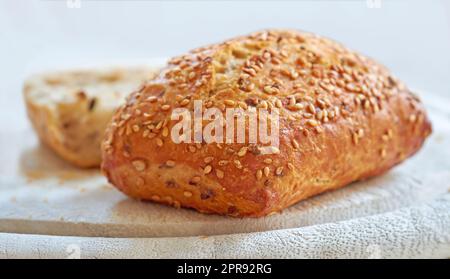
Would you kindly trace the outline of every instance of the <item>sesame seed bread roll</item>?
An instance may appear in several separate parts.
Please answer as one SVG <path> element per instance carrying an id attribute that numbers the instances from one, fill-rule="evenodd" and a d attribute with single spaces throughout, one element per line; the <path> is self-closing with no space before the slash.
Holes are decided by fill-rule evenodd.
<path id="1" fill-rule="evenodd" d="M 194 50 L 171 60 L 158 77 L 150 81 L 129 96 L 127 101 L 115 114 L 109 126 L 102 146 L 103 156 L 102 170 L 110 182 L 127 195 L 137 199 L 148 200 L 177 207 L 193 208 L 201 212 L 237 216 L 257 217 L 272 214 L 309 197 L 348 185 L 349 183 L 381 174 L 412 155 L 420 148 L 431 131 L 431 126 L 421 102 L 403 83 L 394 77 L 380 64 L 329 39 L 305 32 L 286 30 L 263 31 Z M 170 133 L 178 122 L 170 118 L 175 109 L 186 108 L 192 111 L 196 100 L 201 100 L 204 109 L 213 107 L 223 111 L 230 108 L 279 110 L 279 144 L 270 155 L 263 151 L 263 144 L 246 142 L 242 143 L 187 143 L 175 143 Z"/>
<path id="2" fill-rule="evenodd" d="M 79 167 L 100 167 L 101 157 L 100 145 L 107 125 L 111 119 L 114 112 L 125 100 L 126 96 L 141 85 L 145 80 L 155 76 L 156 69 L 141 67 L 121 68 L 97 70 L 63 71 L 36 75 L 29 78 L 24 84 L 24 96 L 28 115 L 31 122 L 40 139 L 61 157 Z"/>

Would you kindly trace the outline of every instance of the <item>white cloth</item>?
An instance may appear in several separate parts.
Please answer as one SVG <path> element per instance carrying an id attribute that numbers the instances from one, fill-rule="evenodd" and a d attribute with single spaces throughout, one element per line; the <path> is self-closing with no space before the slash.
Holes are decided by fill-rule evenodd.
<path id="1" fill-rule="evenodd" d="M 295 229 L 289 229 L 256 233 L 226 235 L 205 237 L 139 238 L 106 238 L 50 236 L 0 233 L 0 251 L 4 251 L 0 256 L 6 258 L 109 258 L 271 258 L 441 258 L 450 256 L 450 193 L 437 200 L 420 206 L 406 208 L 384 214 L 334 223 L 330 223 Z"/>

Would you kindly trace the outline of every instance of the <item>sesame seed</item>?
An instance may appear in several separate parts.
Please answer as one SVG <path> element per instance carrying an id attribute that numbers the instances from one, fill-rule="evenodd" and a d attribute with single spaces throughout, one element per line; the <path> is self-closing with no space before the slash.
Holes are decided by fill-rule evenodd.
<path id="1" fill-rule="evenodd" d="M 135 132 L 139 132 L 140 128 L 138 124 L 137 126 L 136 124 L 132 126 L 132 130 Z"/>
<path id="2" fill-rule="evenodd" d="M 417 117 L 415 114 L 411 114 L 409 117 L 409 121 L 412 123 L 414 123 L 416 121 Z"/>
<path id="3" fill-rule="evenodd" d="M 332 110 L 328 113 L 328 116 L 332 119 L 336 116 L 335 112 L 336 111 Z"/>
<path id="4" fill-rule="evenodd" d="M 156 138 L 155 140 L 158 147 L 162 147 L 163 145 L 163 140 L 159 138 Z"/>
<path id="5" fill-rule="evenodd" d="M 206 108 L 208 108 L 212 107 L 214 103 L 211 101 L 207 101 L 205 105 Z"/>
<path id="6" fill-rule="evenodd" d="M 234 106 L 235 104 L 236 103 L 232 100 L 225 100 L 224 103 L 228 106 Z"/>
<path id="7" fill-rule="evenodd" d="M 225 160 L 222 160 L 218 162 L 219 166 L 224 166 L 228 164 L 229 162 Z"/>
<path id="8" fill-rule="evenodd" d="M 156 201 L 160 201 L 161 200 L 160 196 L 156 195 L 152 195 L 151 198 L 152 200 Z"/>
<path id="9" fill-rule="evenodd" d="M 313 104 L 309 104 L 308 107 L 309 112 L 312 114 L 316 114 L 316 110 Z"/>
<path id="10" fill-rule="evenodd" d="M 242 147 L 237 154 L 239 157 L 242 157 L 246 155 L 248 148 L 246 147 Z"/>
<path id="11" fill-rule="evenodd" d="M 288 163 L 288 165 L 287 163 L 288 169 L 293 170 L 294 170 L 294 165 L 292 163 Z"/>
<path id="12" fill-rule="evenodd" d="M 205 163 L 209 163 L 213 161 L 214 159 L 215 158 L 211 156 L 209 157 L 205 157 L 204 160 Z"/>
<path id="13" fill-rule="evenodd" d="M 340 108 L 336 106 L 335 108 L 334 106 L 334 112 L 335 116 L 338 116 L 340 113 Z"/>
<path id="14" fill-rule="evenodd" d="M 384 148 L 380 150 L 382 151 L 380 153 L 382 158 L 385 158 L 387 154 L 386 148 L 385 150 Z"/>
<path id="15" fill-rule="evenodd" d="M 280 152 L 279 148 L 274 146 L 269 146 L 265 148 L 270 150 L 267 150 L 271 152 L 269 153 L 275 154 L 279 154 Z"/>
<path id="16" fill-rule="evenodd" d="M 315 120 L 311 119 L 307 120 L 306 123 L 310 126 L 314 127 L 319 125 L 319 122 Z"/>
<path id="17" fill-rule="evenodd" d="M 266 85 L 268 86 L 264 86 L 264 88 L 263 88 L 265 93 L 270 94 L 274 94 L 278 93 L 278 89 L 270 85 Z"/>
<path id="18" fill-rule="evenodd" d="M 204 171 L 203 169 L 204 174 L 209 174 L 212 170 L 212 166 L 211 165 L 207 165 L 204 169 Z"/>
<path id="19" fill-rule="evenodd" d="M 328 111 L 327 110 L 323 110 L 323 117 L 322 121 L 324 122 L 328 122 L 329 118 L 328 120 Z"/>
<path id="20" fill-rule="evenodd" d="M 284 170 L 283 166 L 278 167 L 275 172 L 275 173 L 277 176 L 281 176 L 283 173 L 283 168 Z"/>
<path id="21" fill-rule="evenodd" d="M 270 164 L 274 161 L 270 158 L 266 158 L 265 160 L 264 158 L 264 163 L 269 164 Z"/>
<path id="22" fill-rule="evenodd" d="M 235 152 L 235 150 L 234 149 L 230 147 L 226 147 L 225 149 L 226 153 L 230 154 L 234 154 Z"/>
<path id="23" fill-rule="evenodd" d="M 290 72 L 290 76 L 293 80 L 294 79 L 298 78 L 299 75 L 298 72 L 297 72 L 293 69 L 291 69 Z"/>
<path id="24" fill-rule="evenodd" d="M 313 116 L 313 114 L 305 112 L 302 114 L 304 118 L 312 118 Z"/>
<path id="25" fill-rule="evenodd" d="M 194 77 L 195 79 L 196 73 L 192 71 L 192 73 L 191 71 L 188 75 L 188 79 L 192 80 Z"/>
<path id="26" fill-rule="evenodd" d="M 164 127 L 162 132 L 162 136 L 165 137 L 167 137 L 169 133 L 169 129 L 166 127 Z"/>
<path id="27" fill-rule="evenodd" d="M 256 175 L 257 180 L 260 180 L 261 179 L 263 174 L 262 171 L 263 170 L 257 170 Z"/>
<path id="28" fill-rule="evenodd" d="M 373 105 L 374 112 L 378 112 L 380 109 L 380 107 L 377 102 L 374 102 Z"/>
<path id="29" fill-rule="evenodd" d="M 283 106 L 282 102 L 280 101 L 282 100 L 277 99 L 275 102 L 275 106 L 278 108 L 282 108 Z"/>
<path id="30" fill-rule="evenodd" d="M 358 129 L 357 133 L 359 138 L 362 138 L 364 135 L 364 130 L 360 128 L 361 129 Z"/>
<path id="31" fill-rule="evenodd" d="M 197 149 L 196 148 L 195 146 L 190 145 L 188 148 L 191 153 L 195 153 Z"/>
<path id="32" fill-rule="evenodd" d="M 268 106 L 267 102 L 263 100 L 263 101 L 260 102 L 257 106 L 258 108 L 267 109 L 268 107 Z"/>
<path id="33" fill-rule="evenodd" d="M 155 127 L 156 130 L 160 130 L 161 129 L 163 125 L 163 121 L 159 121 Z"/>
<path id="34" fill-rule="evenodd" d="M 364 102 L 363 106 L 364 104 L 364 109 L 369 109 L 370 107 L 370 101 L 367 99 L 366 99 L 362 102 Z"/>
<path id="35" fill-rule="evenodd" d="M 389 137 L 386 133 L 385 135 L 382 135 L 381 139 L 382 137 L 382 141 L 386 142 L 389 141 L 390 138 Z"/>
<path id="36" fill-rule="evenodd" d="M 327 104 L 324 100 L 320 99 L 317 100 L 318 105 L 321 109 L 325 109 L 327 105 Z"/>
<path id="37" fill-rule="evenodd" d="M 148 101 L 152 103 L 157 101 L 157 97 L 153 96 L 151 96 L 147 98 L 147 102 Z"/>
<path id="38" fill-rule="evenodd" d="M 291 95 L 292 96 L 288 96 L 289 102 L 289 106 L 294 106 L 296 104 L 296 100 L 295 96 Z"/>
<path id="39" fill-rule="evenodd" d="M 358 91 L 356 89 L 356 85 L 352 83 L 348 83 L 345 88 L 349 91 L 352 92 Z"/>
<path id="40" fill-rule="evenodd" d="M 241 102 L 238 102 L 239 107 L 245 110 L 248 109 L 248 105 L 244 102 L 240 101 Z"/>
<path id="41" fill-rule="evenodd" d="M 292 142 L 292 146 L 296 149 L 300 148 L 299 147 L 299 143 L 294 139 L 292 139 L 291 144 Z"/>
<path id="42" fill-rule="evenodd" d="M 235 163 L 236 168 L 241 169 L 242 169 L 242 165 L 240 161 L 238 160 L 234 160 L 234 165 Z"/>
<path id="43" fill-rule="evenodd" d="M 293 111 L 297 111 L 303 109 L 304 107 L 304 105 L 300 103 L 295 103 L 297 104 L 291 105 L 289 106 L 288 109 Z"/>
<path id="44" fill-rule="evenodd" d="M 358 134 L 357 133 L 353 133 L 352 136 L 352 137 L 354 144 L 358 144 L 359 140 Z"/>
<path id="45" fill-rule="evenodd" d="M 169 105 L 165 104 L 167 105 L 162 105 L 161 108 L 161 110 L 166 111 L 170 109 L 170 105 Z"/>
<path id="46" fill-rule="evenodd" d="M 175 100 L 179 102 L 180 101 L 184 99 L 184 96 L 182 95 L 178 94 L 175 96 Z"/>
<path id="47" fill-rule="evenodd" d="M 192 193 L 188 191 L 184 191 L 183 194 L 184 196 L 188 198 L 191 197 L 192 197 Z"/>
<path id="48" fill-rule="evenodd" d="M 169 122 L 168 118 L 167 120 L 166 118 L 163 122 L 163 127 L 167 127 Z"/>
<path id="49" fill-rule="evenodd" d="M 281 64 L 281 60 L 275 57 L 272 57 L 271 62 L 272 63 L 276 65 Z"/>
<path id="50" fill-rule="evenodd" d="M 218 169 L 216 169 L 216 176 L 221 179 L 224 178 L 224 172 Z"/>
<path id="51" fill-rule="evenodd" d="M 190 100 L 188 99 L 184 99 L 180 102 L 180 106 L 185 106 L 189 104 L 190 102 Z"/>
<path id="52" fill-rule="evenodd" d="M 146 168 L 146 163 L 142 160 L 136 160 L 132 161 L 132 164 L 137 171 L 144 171 Z"/>
<path id="53" fill-rule="evenodd" d="M 268 167 L 264 167 L 263 171 L 265 176 L 268 177 L 270 173 L 270 168 Z"/>
<path id="54" fill-rule="evenodd" d="M 252 77 L 256 76 L 257 73 L 256 72 L 253 68 L 243 68 L 243 71 L 251 76 L 254 76 Z"/>
<path id="55" fill-rule="evenodd" d="M 174 167 L 175 166 L 175 162 L 171 160 L 167 160 L 169 161 L 166 161 L 165 165 L 166 163 L 166 166 L 170 167 Z"/>
<path id="56" fill-rule="evenodd" d="M 393 137 L 393 133 L 392 129 L 390 129 L 387 131 L 387 135 L 390 137 L 388 138 L 391 138 Z"/>
<path id="57" fill-rule="evenodd" d="M 318 69 L 314 69 L 312 72 L 312 75 L 317 78 L 320 78 L 321 77 L 321 73 Z"/>

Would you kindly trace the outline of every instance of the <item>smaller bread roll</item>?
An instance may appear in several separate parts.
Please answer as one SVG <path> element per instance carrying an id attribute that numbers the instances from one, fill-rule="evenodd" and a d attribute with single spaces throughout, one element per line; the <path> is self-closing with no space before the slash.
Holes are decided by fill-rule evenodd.
<path id="1" fill-rule="evenodd" d="M 100 70 L 65 71 L 41 74 L 30 77 L 24 84 L 24 95 L 28 116 L 41 141 L 47 145 L 61 157 L 74 165 L 81 167 L 98 167 L 101 162 L 100 144 L 103 137 L 104 131 L 114 112 L 124 101 L 127 95 L 142 84 L 146 80 L 152 78 L 155 74 L 156 70 L 152 68 L 140 67 L 133 68 L 115 68 Z"/>
<path id="2" fill-rule="evenodd" d="M 270 30 L 255 33 L 198 49 L 171 60 L 158 77 L 148 82 L 140 89 L 132 94 L 113 118 L 103 143 L 103 171 L 113 185 L 131 197 L 180 207 L 193 208 L 199 211 L 234 216 L 247 216 L 258 217 L 278 212 L 291 205 L 312 196 L 348 185 L 352 182 L 382 174 L 418 151 L 431 131 L 431 126 L 422 103 L 405 85 L 380 64 L 329 39 L 310 33 L 286 30 Z M 196 101 L 202 101 L 203 109 L 214 108 L 224 111 L 228 108 L 279 110 L 279 144 L 269 155 L 264 142 L 230 142 L 214 143 L 203 141 L 195 143 L 173 141 L 171 130 L 180 123 L 172 119 L 172 113 L 183 108 L 193 111 Z M 250 129 L 248 120 L 245 127 Z"/>

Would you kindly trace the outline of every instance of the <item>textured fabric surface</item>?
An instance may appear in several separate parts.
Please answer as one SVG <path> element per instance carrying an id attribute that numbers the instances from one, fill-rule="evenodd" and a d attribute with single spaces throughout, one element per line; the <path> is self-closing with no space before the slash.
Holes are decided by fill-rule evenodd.
<path id="1" fill-rule="evenodd" d="M 142 238 L 112 238 L 68 237 L 12 234 L 0 234 L 0 256 L 4 258 L 20 258 L 24 257 L 43 258 L 176 258 L 341 258 L 433 258 L 450 257 L 450 193 L 437 200 L 420 206 L 406 208 L 384 214 L 334 223 L 330 223 L 295 229 L 289 229 L 257 233 L 226 235 L 206 237 Z"/>
<path id="2" fill-rule="evenodd" d="M 317 258 L 330 257 L 450 257 L 450 200 L 448 192 L 450 188 L 450 115 L 446 106 L 448 101 L 428 96 L 425 100 L 435 131 L 422 150 L 414 157 L 382 176 L 354 184 L 343 189 L 318 196 L 299 203 L 277 215 L 258 219 L 240 219 L 201 214 L 188 210 L 180 210 L 131 200 L 114 190 L 97 171 L 79 171 L 61 161 L 45 148 L 38 145 L 31 131 L 4 130 L 0 132 L 0 245 L 0 257 L 134 257 L 176 257 L 180 258 L 201 257 L 231 258 L 240 257 L 252 258 L 271 257 Z"/>

